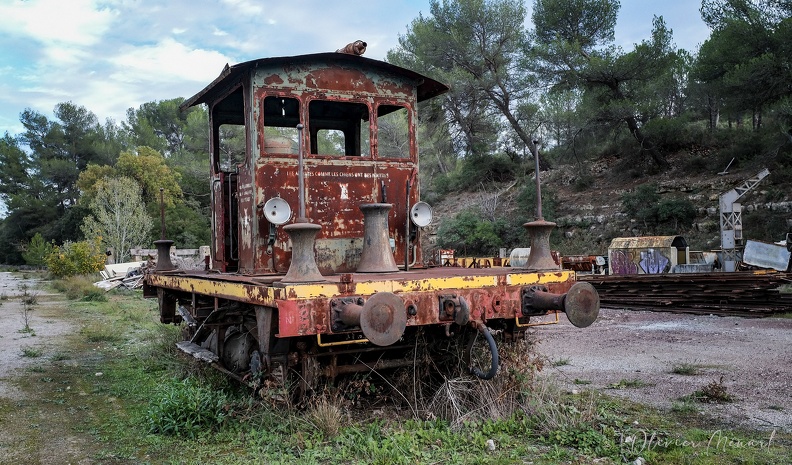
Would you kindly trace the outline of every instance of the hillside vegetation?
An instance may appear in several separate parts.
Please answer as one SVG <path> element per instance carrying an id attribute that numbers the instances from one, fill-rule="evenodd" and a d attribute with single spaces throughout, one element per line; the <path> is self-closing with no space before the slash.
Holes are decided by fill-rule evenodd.
<path id="1" fill-rule="evenodd" d="M 753 177 L 764 168 L 770 169 L 770 175 L 742 197 L 744 238 L 768 242 L 783 240 L 792 229 L 792 173 L 790 169 L 791 146 L 757 147 L 758 152 L 743 151 L 745 143 L 710 141 L 686 142 L 687 147 L 668 154 L 669 167 L 663 170 L 641 165 L 638 148 L 629 149 L 629 139 L 623 148 L 595 158 L 559 165 L 552 149 L 547 155 L 555 167 L 541 173 L 544 218 L 558 224 L 551 238 L 551 246 L 565 255 L 584 254 L 605 254 L 612 238 L 653 235 L 683 235 L 693 250 L 713 250 L 720 247 L 720 239 L 718 197 Z M 527 247 L 531 238 L 521 225 L 536 218 L 535 180 L 532 172 L 496 182 L 480 182 L 469 190 L 431 190 L 427 195 L 434 203 L 437 219 L 429 232 L 428 246 L 456 249 L 459 255 L 478 256 L 496 256 L 500 248 Z M 723 139 L 741 131 L 747 139 L 761 139 L 762 135 L 753 131 L 727 129 L 718 132 Z"/>

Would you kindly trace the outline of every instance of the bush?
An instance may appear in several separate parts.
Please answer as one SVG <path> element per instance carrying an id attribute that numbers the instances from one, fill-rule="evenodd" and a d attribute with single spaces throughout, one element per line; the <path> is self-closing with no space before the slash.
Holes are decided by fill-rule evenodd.
<path id="1" fill-rule="evenodd" d="M 437 231 L 438 245 L 443 248 L 461 249 L 465 255 L 479 256 L 484 255 L 492 255 L 503 243 L 496 231 L 494 223 L 483 219 L 475 211 L 467 210 L 458 214 L 450 220 L 443 221 Z"/>
<path id="2" fill-rule="evenodd" d="M 45 241 L 40 233 L 36 233 L 27 245 L 25 252 L 22 253 L 23 258 L 27 264 L 36 267 L 43 267 L 46 263 L 46 259 L 53 251 L 53 245 Z"/>
<path id="3" fill-rule="evenodd" d="M 435 176 L 432 181 L 432 190 L 441 195 L 451 192 L 468 190 L 472 185 L 509 182 L 514 180 L 520 170 L 520 165 L 505 156 L 499 155 L 491 156 L 472 156 L 461 161 L 454 172 Z"/>
<path id="4" fill-rule="evenodd" d="M 153 399 L 146 415 L 150 433 L 196 438 L 202 431 L 211 431 L 222 426 L 229 414 L 229 398 L 225 393 L 204 387 L 194 380 L 188 378 L 182 381 L 176 381 L 163 385 Z"/>
<path id="5" fill-rule="evenodd" d="M 93 241 L 66 242 L 60 247 L 56 246 L 51 254 L 47 257 L 46 262 L 48 269 L 53 276 L 60 278 L 74 276 L 80 274 L 88 274 L 98 272 L 104 268 L 106 257 L 100 246 L 100 238 Z"/>
<path id="6" fill-rule="evenodd" d="M 104 301 L 106 301 L 105 291 L 93 285 L 94 280 L 89 276 L 76 275 L 53 281 L 52 286 L 58 291 L 64 293 L 69 300 Z"/>
<path id="7" fill-rule="evenodd" d="M 527 220 L 522 222 L 530 221 L 534 219 L 536 215 L 536 210 L 537 200 L 535 180 L 525 179 L 523 188 L 516 198 L 520 214 Z M 554 192 L 545 185 L 543 185 L 541 190 L 542 200 L 542 214 L 544 218 L 549 221 L 554 221 L 558 204 L 558 200 Z"/>
<path id="8" fill-rule="evenodd" d="M 641 184 L 633 192 L 629 192 L 622 195 L 622 203 L 626 213 L 631 217 L 643 221 L 647 226 L 657 224 L 657 206 L 660 200 L 660 196 L 657 192 L 657 186 L 654 184 Z"/>
<path id="9" fill-rule="evenodd" d="M 656 184 L 644 184 L 637 187 L 633 192 L 625 193 L 622 197 L 622 202 L 626 213 L 633 218 L 643 221 L 646 227 L 656 228 L 660 226 L 666 226 L 675 232 L 681 227 L 685 228 L 694 222 L 696 215 L 696 210 L 693 204 L 687 199 L 662 199 L 656 190 Z"/>
<path id="10" fill-rule="evenodd" d="M 696 209 L 690 201 L 685 199 L 664 199 L 657 205 L 657 215 L 659 223 L 672 226 L 675 231 L 679 229 L 680 225 L 684 227 L 688 227 L 694 222 L 696 215 Z"/>

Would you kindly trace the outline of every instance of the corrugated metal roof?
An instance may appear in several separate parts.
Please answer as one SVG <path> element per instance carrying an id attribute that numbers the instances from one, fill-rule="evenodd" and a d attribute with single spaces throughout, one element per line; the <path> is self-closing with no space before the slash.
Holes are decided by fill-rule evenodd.
<path id="1" fill-rule="evenodd" d="M 687 248 L 687 244 L 685 240 L 682 236 L 643 236 L 640 237 L 614 238 L 610 244 L 609 249 L 631 249 L 654 248 L 668 248 L 672 247 L 681 248 Z"/>
<path id="2" fill-rule="evenodd" d="M 264 58 L 241 63 L 231 66 L 227 65 L 215 80 L 199 92 L 185 101 L 180 107 L 183 109 L 213 100 L 216 93 L 225 91 L 229 83 L 239 78 L 251 69 L 261 65 L 272 65 L 304 63 L 314 61 L 318 62 L 329 61 L 340 63 L 346 62 L 360 64 L 372 69 L 379 69 L 417 81 L 417 97 L 419 102 L 444 93 L 450 89 L 445 85 L 435 80 L 410 70 L 381 61 L 344 53 L 327 52 L 323 53 L 283 57 Z"/>

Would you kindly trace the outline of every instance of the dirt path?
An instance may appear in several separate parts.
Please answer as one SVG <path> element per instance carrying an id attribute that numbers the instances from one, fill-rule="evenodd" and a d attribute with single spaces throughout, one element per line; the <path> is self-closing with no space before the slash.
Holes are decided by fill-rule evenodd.
<path id="1" fill-rule="evenodd" d="M 713 382 L 722 383 L 727 393 L 736 399 L 732 403 L 714 404 L 694 402 L 698 414 L 714 416 L 734 425 L 760 429 L 792 431 L 792 318 L 751 319 L 608 309 L 603 309 L 598 320 L 586 330 L 576 329 L 562 317 L 562 324 L 542 327 L 540 334 L 540 351 L 552 359 L 556 366 L 546 371 L 556 376 L 569 390 L 595 388 L 608 394 L 667 409 L 679 404 L 681 397 L 690 395 Z M 676 374 L 671 371 L 684 366 L 692 368 L 694 374 Z"/>
<path id="2" fill-rule="evenodd" d="M 64 339 L 78 330 L 79 325 L 69 320 L 66 312 L 67 304 L 62 295 L 49 293 L 42 289 L 39 280 L 22 275 L 2 272 L 0 276 L 0 339 L 0 464 L 79 464 L 83 465 L 97 462 L 91 458 L 95 453 L 90 436 L 81 431 L 79 426 L 79 403 L 71 400 L 77 395 L 85 395 L 79 385 L 74 383 L 76 374 L 84 367 L 85 361 L 72 358 Z M 25 313 L 25 298 L 35 300 Z M 25 330 L 25 322 L 30 330 Z"/>
<path id="3" fill-rule="evenodd" d="M 4 328 L 0 334 L 0 398 L 19 399 L 20 393 L 9 383 L 10 379 L 23 373 L 27 369 L 41 363 L 41 358 L 56 350 L 59 337 L 72 331 L 75 326 L 61 317 L 65 299 L 58 294 L 48 293 L 41 289 L 39 279 L 0 271 L 0 328 Z M 29 307 L 26 313 L 24 299 L 32 299 L 33 303 Z M 26 322 L 31 331 L 25 331 Z M 38 356 L 25 356 L 27 350 L 28 355 L 41 354 Z"/>

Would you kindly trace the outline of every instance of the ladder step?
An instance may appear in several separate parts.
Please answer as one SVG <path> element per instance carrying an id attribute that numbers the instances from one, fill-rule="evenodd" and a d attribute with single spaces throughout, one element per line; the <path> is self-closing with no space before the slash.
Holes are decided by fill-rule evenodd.
<path id="1" fill-rule="evenodd" d="M 218 361 L 219 357 L 211 351 L 196 344 L 188 341 L 181 341 L 176 344 L 179 349 L 188 354 L 189 354 L 198 359 L 204 361 L 208 363 L 213 363 Z"/>

